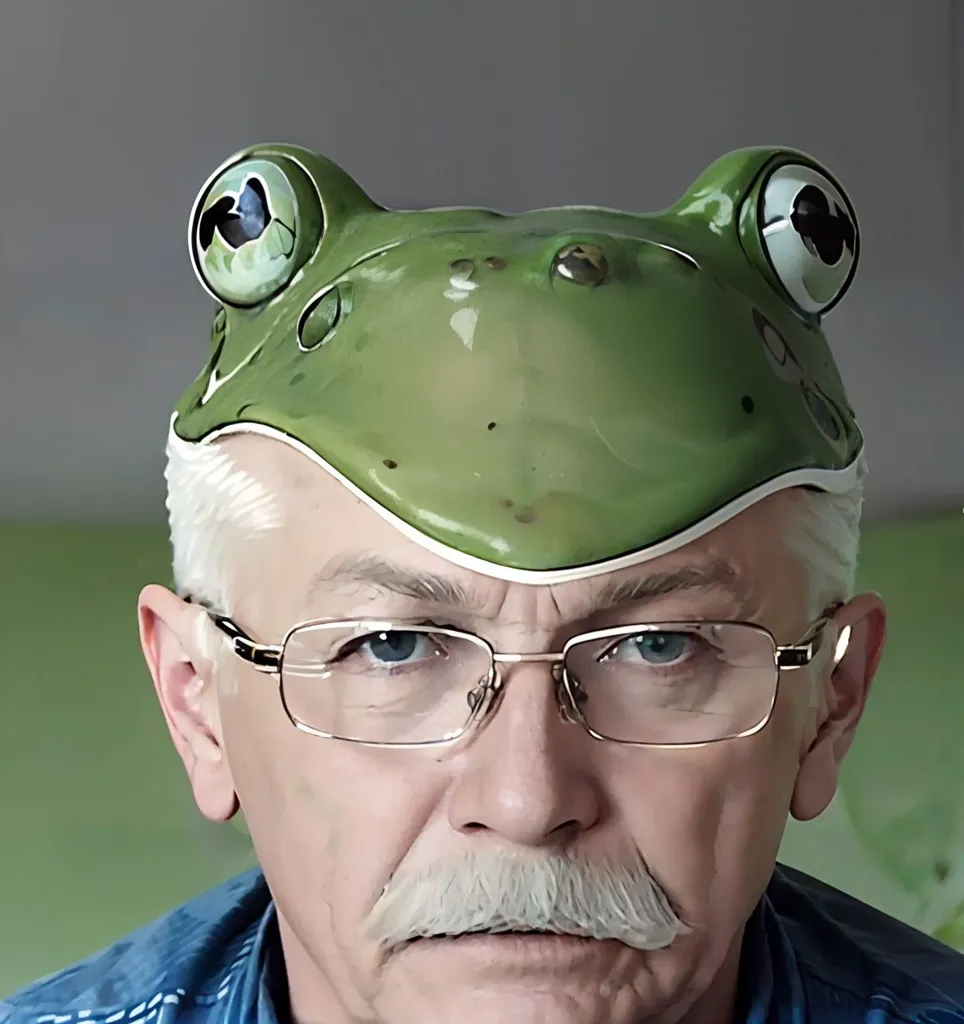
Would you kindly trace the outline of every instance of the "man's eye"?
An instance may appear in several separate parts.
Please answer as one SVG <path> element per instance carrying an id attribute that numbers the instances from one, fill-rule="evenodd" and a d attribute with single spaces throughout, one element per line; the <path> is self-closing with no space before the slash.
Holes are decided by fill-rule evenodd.
<path id="1" fill-rule="evenodd" d="M 648 631 L 621 640 L 606 652 L 602 660 L 656 667 L 677 663 L 692 655 L 699 638 L 689 633 Z"/>

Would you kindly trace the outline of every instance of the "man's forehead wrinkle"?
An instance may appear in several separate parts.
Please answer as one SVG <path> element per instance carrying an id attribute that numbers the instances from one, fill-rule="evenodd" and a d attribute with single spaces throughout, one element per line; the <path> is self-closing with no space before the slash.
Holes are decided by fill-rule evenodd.
<path id="1" fill-rule="evenodd" d="M 362 553 L 336 557 L 314 576 L 309 589 L 309 599 L 320 592 L 357 594 L 360 588 L 390 594 L 427 604 L 442 605 L 468 613 L 479 619 L 500 618 L 497 608 L 503 604 L 498 596 L 438 573 L 410 568 L 374 553 Z M 597 588 L 592 580 L 584 581 L 579 590 L 589 584 L 589 589 L 578 602 L 580 614 L 565 617 L 582 619 L 584 610 L 587 615 L 635 605 L 643 606 L 660 598 L 688 592 L 722 592 L 743 601 L 747 598 L 745 582 L 737 571 L 724 559 L 714 559 L 633 577 L 610 579 Z M 556 609 L 560 608 L 563 602 L 555 601 Z"/>

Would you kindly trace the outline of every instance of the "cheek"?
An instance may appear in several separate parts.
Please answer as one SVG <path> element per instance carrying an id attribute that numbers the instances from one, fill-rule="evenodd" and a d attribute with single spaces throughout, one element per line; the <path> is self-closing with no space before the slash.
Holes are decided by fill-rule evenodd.
<path id="1" fill-rule="evenodd" d="M 223 717 L 226 746 L 238 793 L 258 857 L 282 916 L 307 949 L 324 949 L 336 959 L 355 959 L 364 918 L 396 867 L 438 808 L 446 783 L 434 758 L 412 751 L 391 752 L 355 746 L 305 734 L 290 724 L 275 691 L 273 704 L 250 696 L 242 686 Z"/>
<path id="2" fill-rule="evenodd" d="M 613 776 L 626 780 L 616 792 L 622 815 L 640 851 L 660 881 L 665 885 L 688 921 L 712 934 L 732 935 L 755 904 L 767 884 L 786 823 L 798 761 L 793 721 L 778 710 L 769 726 L 756 736 L 690 750 L 619 751 L 620 763 L 612 767 Z"/>

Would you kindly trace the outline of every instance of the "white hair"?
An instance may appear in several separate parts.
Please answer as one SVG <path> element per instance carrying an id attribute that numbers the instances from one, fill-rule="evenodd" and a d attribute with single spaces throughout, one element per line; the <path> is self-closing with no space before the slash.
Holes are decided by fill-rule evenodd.
<path id="1" fill-rule="evenodd" d="M 230 569 L 232 552 L 282 525 L 282 509 L 278 497 L 258 479 L 238 466 L 222 443 L 198 444 L 182 441 L 171 429 L 168 442 L 166 480 L 174 581 L 177 592 L 231 615 L 233 579 Z M 796 505 L 788 527 L 787 541 L 809 570 L 811 611 L 816 616 L 831 602 L 849 599 L 854 590 L 866 464 L 862 456 L 854 486 L 842 495 L 800 489 L 795 496 Z"/>
<path id="2" fill-rule="evenodd" d="M 818 617 L 832 603 L 848 600 L 853 595 L 856 583 L 865 482 L 868 474 L 867 458 L 862 454 L 859 459 L 854 484 L 841 494 L 801 489 L 794 494 L 795 502 L 788 526 L 786 541 L 808 570 L 810 614 Z"/>
<path id="3" fill-rule="evenodd" d="M 366 923 L 368 933 L 386 953 L 419 938 L 518 932 L 544 932 L 620 942 L 639 950 L 663 949 L 689 930 L 637 851 L 623 859 L 606 861 L 560 852 L 533 859 L 496 848 L 479 847 L 455 858 L 433 862 L 414 872 L 403 866 L 385 887 Z"/>
<path id="4" fill-rule="evenodd" d="M 236 587 L 231 565 L 241 547 L 256 542 L 258 537 L 279 527 L 283 521 L 281 504 L 277 495 L 256 477 L 239 467 L 223 443 L 203 444 L 187 442 L 177 436 L 172 425 L 167 442 L 165 475 L 174 585 L 177 594 L 228 615 Z M 216 629 L 207 614 L 199 612 L 196 622 L 195 640 L 201 652 L 217 670 L 218 656 L 225 649 L 226 637 Z"/>

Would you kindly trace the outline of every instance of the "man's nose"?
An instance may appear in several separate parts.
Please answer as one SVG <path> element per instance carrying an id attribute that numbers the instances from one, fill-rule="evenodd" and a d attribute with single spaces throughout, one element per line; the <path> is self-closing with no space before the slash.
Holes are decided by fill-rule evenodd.
<path id="1" fill-rule="evenodd" d="M 503 689 L 500 703 L 469 744 L 449 806 L 450 824 L 461 832 L 488 832 L 510 845 L 536 847 L 562 845 L 577 834 L 592 828 L 601 818 L 604 803 L 590 748 L 596 743 L 583 728 L 566 720 L 561 713 L 551 668 L 544 664 L 524 664 L 503 668 Z"/>

